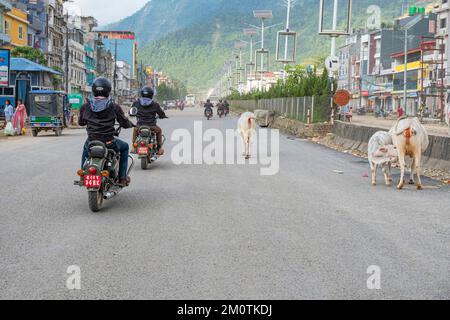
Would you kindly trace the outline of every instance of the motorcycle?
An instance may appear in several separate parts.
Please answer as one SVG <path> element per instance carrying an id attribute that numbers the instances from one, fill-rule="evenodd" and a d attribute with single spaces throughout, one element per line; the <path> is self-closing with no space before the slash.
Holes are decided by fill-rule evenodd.
<path id="1" fill-rule="evenodd" d="M 205 116 L 208 119 L 206 120 L 210 120 L 213 116 L 213 112 L 212 108 L 208 107 L 206 107 L 204 112 Z"/>
<path id="2" fill-rule="evenodd" d="M 145 126 L 141 126 L 138 130 L 138 134 L 135 144 L 134 142 L 134 147 L 138 156 L 141 161 L 141 169 L 145 171 L 148 167 L 148 165 L 156 161 L 158 157 L 157 155 L 158 151 L 157 146 L 157 138 L 156 133 L 152 132 L 150 127 Z M 163 145 L 165 141 L 165 137 L 163 135 Z"/>
<path id="3" fill-rule="evenodd" d="M 88 203 L 89 207 L 92 212 L 98 212 L 101 210 L 104 200 L 110 200 L 119 194 L 124 187 L 119 182 L 119 173 L 120 153 L 114 150 L 101 141 L 91 141 L 88 145 L 88 157 L 82 168 L 77 173 L 81 180 L 74 182 L 74 185 L 87 188 L 88 194 Z M 134 166 L 134 160 L 130 155 L 131 164 L 127 171 L 127 177 Z M 116 129 L 116 136 L 119 135 L 121 128 Z"/>
<path id="4" fill-rule="evenodd" d="M 230 111 L 229 107 L 225 107 L 225 117 L 227 117 L 229 115 Z"/>
<path id="5" fill-rule="evenodd" d="M 220 119 L 221 118 L 225 115 L 225 112 L 223 108 L 219 108 L 217 111 L 217 113 Z"/>

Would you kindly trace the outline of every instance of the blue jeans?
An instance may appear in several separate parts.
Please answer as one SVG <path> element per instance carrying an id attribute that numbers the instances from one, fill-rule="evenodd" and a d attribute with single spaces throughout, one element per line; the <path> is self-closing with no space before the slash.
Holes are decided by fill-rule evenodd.
<path id="1" fill-rule="evenodd" d="M 120 152 L 119 175 L 119 179 L 127 179 L 128 162 L 129 150 L 129 144 L 119 139 L 115 139 L 111 146 L 107 146 L 111 149 L 112 149 L 117 152 Z M 88 158 L 89 151 L 88 149 L 89 141 L 86 141 L 85 145 L 84 145 L 82 157 L 81 168 L 83 168 L 84 164 Z"/>

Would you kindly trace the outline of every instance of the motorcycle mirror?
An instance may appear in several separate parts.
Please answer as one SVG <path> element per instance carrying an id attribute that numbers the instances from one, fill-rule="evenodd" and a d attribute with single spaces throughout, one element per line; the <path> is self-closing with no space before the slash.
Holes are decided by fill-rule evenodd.
<path id="1" fill-rule="evenodd" d="M 136 117 L 138 111 L 136 107 L 132 107 L 129 111 L 129 115 L 132 117 Z"/>

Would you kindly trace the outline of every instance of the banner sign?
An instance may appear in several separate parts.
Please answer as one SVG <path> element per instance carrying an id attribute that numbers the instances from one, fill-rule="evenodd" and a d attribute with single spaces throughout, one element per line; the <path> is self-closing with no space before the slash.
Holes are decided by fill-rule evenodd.
<path id="1" fill-rule="evenodd" d="M 10 50 L 6 49 L 0 49 L 0 86 L 9 86 L 10 74 Z"/>

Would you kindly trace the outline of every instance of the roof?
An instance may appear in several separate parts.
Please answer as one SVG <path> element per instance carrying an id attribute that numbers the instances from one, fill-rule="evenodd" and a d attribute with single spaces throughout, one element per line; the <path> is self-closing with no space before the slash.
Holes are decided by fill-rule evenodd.
<path id="1" fill-rule="evenodd" d="M 39 64 L 24 58 L 11 58 L 11 71 L 18 71 L 39 72 L 46 72 L 59 75 L 63 74 L 53 69 Z"/>
<path id="2" fill-rule="evenodd" d="M 51 90 L 36 90 L 29 92 L 32 94 L 65 94 L 65 93 L 61 91 Z"/>

